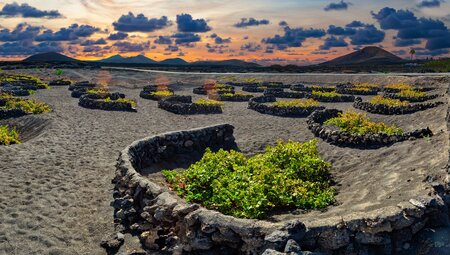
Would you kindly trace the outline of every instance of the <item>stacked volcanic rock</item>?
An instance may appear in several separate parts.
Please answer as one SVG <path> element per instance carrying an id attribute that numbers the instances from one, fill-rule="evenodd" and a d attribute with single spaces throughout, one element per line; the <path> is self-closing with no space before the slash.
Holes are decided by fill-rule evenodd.
<path id="1" fill-rule="evenodd" d="M 269 88 L 264 91 L 264 95 L 267 96 L 274 96 L 278 98 L 306 98 L 308 95 L 308 93 L 300 92 L 288 92 L 283 90 L 285 89 L 281 88 Z"/>
<path id="2" fill-rule="evenodd" d="M 406 106 L 392 106 L 381 104 L 373 104 L 369 102 L 363 102 L 361 98 L 357 97 L 353 105 L 357 109 L 363 110 L 371 113 L 387 115 L 399 115 L 408 114 L 436 107 L 443 104 L 443 102 L 438 102 L 419 104 L 410 104 Z"/>
<path id="3" fill-rule="evenodd" d="M 367 148 L 385 146 L 398 142 L 431 136 L 434 134 L 432 132 L 428 127 L 424 129 L 419 129 L 412 132 L 407 132 L 402 134 L 390 135 L 381 133 L 379 134 L 366 134 L 362 135 L 349 133 L 350 132 L 341 131 L 336 127 L 329 125 L 324 125 L 324 121 L 338 116 L 342 111 L 335 109 L 327 109 L 325 110 L 315 111 L 309 116 L 307 121 L 308 127 L 314 135 L 322 139 L 331 144 L 348 147 L 356 147 Z"/>
<path id="4" fill-rule="evenodd" d="M 417 102 L 423 102 L 434 99 L 439 97 L 441 95 L 436 94 L 423 96 L 424 97 L 407 97 L 399 95 L 396 93 L 387 93 L 383 95 L 385 96 L 385 97 L 394 99 L 398 99 L 402 101 Z"/>
<path id="5" fill-rule="evenodd" d="M 72 84 L 72 82 L 68 80 L 60 79 L 56 80 L 53 80 L 49 82 L 49 85 L 52 86 L 67 86 Z"/>
<path id="6" fill-rule="evenodd" d="M 173 113 L 182 115 L 201 114 L 217 114 L 222 113 L 222 107 L 219 105 L 212 105 L 198 104 L 192 103 L 192 96 L 172 96 L 167 98 L 163 99 L 158 102 L 158 107 L 165 110 Z"/>
<path id="7" fill-rule="evenodd" d="M 81 96 L 79 100 L 79 105 L 85 108 L 94 109 L 98 109 L 108 111 L 125 111 L 136 112 L 136 110 L 131 102 L 127 102 L 117 101 L 117 100 L 125 98 L 125 94 L 115 92 L 117 93 L 101 92 L 103 93 L 89 93 Z M 105 101 L 108 97 L 109 101 Z"/>
<path id="8" fill-rule="evenodd" d="M 164 98 L 167 98 L 168 96 L 155 95 L 151 93 L 153 92 L 164 91 L 167 91 L 173 94 L 175 92 L 171 89 L 167 87 L 169 86 L 150 85 L 148 85 L 144 87 L 140 93 L 140 97 L 146 99 L 158 101 Z"/>
<path id="9" fill-rule="evenodd" d="M 326 108 L 321 106 L 301 107 L 294 107 L 296 106 L 284 107 L 277 106 L 270 104 L 266 104 L 276 102 L 276 96 L 261 96 L 250 99 L 249 103 L 248 108 L 264 114 L 285 117 L 306 117 L 316 110 L 322 110 Z"/>

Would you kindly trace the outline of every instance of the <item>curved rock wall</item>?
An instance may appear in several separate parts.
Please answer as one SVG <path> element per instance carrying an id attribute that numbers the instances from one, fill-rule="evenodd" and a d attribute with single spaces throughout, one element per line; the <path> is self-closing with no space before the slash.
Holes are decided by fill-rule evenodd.
<path id="1" fill-rule="evenodd" d="M 120 102 L 114 101 L 120 98 L 124 98 L 124 94 L 118 93 L 101 93 L 97 94 L 86 94 L 81 96 L 79 100 L 79 105 L 85 108 L 92 109 L 98 109 L 108 111 L 123 111 L 136 112 L 136 110 L 131 103 L 127 102 Z M 113 101 L 105 101 L 103 100 L 109 96 Z"/>
<path id="2" fill-rule="evenodd" d="M 264 114 L 272 115 L 276 116 L 285 117 L 306 117 L 316 110 L 322 110 L 326 108 L 321 106 L 315 107 L 309 107 L 305 108 L 301 107 L 280 107 L 272 105 L 266 103 L 271 103 L 276 102 L 276 97 L 272 96 L 261 96 L 250 99 L 249 103 L 248 108 Z"/>
<path id="3" fill-rule="evenodd" d="M 158 107 L 165 110 L 173 113 L 182 115 L 201 114 L 218 114 L 222 113 L 222 109 L 220 105 L 204 105 L 196 104 L 192 103 L 192 96 L 172 96 L 167 98 L 163 99 L 158 102 Z"/>
<path id="4" fill-rule="evenodd" d="M 439 97 L 440 95 L 435 94 L 433 95 L 429 95 L 422 97 L 408 97 L 400 96 L 394 93 L 386 93 L 385 96 L 386 97 L 394 99 L 398 99 L 402 101 L 417 102 L 423 102 L 434 99 Z"/>
<path id="5" fill-rule="evenodd" d="M 438 102 L 419 104 L 412 104 L 405 106 L 394 106 L 396 107 L 380 104 L 373 104 L 369 102 L 363 102 L 361 98 L 357 98 L 353 104 L 354 108 L 366 111 L 371 113 L 387 115 L 399 115 L 408 114 L 436 107 L 443 104 L 443 102 Z"/>

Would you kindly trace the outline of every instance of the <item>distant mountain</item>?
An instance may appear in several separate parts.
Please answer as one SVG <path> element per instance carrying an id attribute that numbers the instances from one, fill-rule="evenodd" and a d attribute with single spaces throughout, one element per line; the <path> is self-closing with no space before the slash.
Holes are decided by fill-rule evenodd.
<path id="1" fill-rule="evenodd" d="M 80 62 L 80 61 L 61 54 L 59 53 L 53 52 L 50 52 L 46 53 L 42 53 L 33 55 L 23 60 L 25 62 Z"/>
<path id="2" fill-rule="evenodd" d="M 403 60 L 399 57 L 381 48 L 373 46 L 370 46 L 354 52 L 320 64 L 321 65 L 353 65 L 376 64 L 382 64 L 397 63 Z"/>
<path id="3" fill-rule="evenodd" d="M 138 55 L 133 57 L 124 57 L 118 54 L 113 56 L 100 60 L 97 62 L 108 63 L 112 63 L 131 64 L 154 64 L 158 63 L 158 62 L 146 57 L 147 56 L 142 55 Z"/>
<path id="4" fill-rule="evenodd" d="M 159 62 L 160 64 L 171 65 L 188 65 L 189 63 L 184 60 L 180 58 L 170 58 L 172 59 L 167 59 Z"/>
<path id="5" fill-rule="evenodd" d="M 213 61 L 201 61 L 190 63 L 193 65 L 200 65 L 219 66 L 229 66 L 248 67 L 258 67 L 261 65 L 252 62 L 248 62 L 241 60 L 233 59 L 229 59 L 231 60 Z"/>

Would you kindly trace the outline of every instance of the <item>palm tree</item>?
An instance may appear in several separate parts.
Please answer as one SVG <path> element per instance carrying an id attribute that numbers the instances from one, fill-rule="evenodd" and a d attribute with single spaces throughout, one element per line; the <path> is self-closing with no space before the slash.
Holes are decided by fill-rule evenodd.
<path id="1" fill-rule="evenodd" d="M 415 49 L 412 48 L 409 53 L 411 54 L 411 60 L 413 60 L 413 57 L 416 52 Z"/>

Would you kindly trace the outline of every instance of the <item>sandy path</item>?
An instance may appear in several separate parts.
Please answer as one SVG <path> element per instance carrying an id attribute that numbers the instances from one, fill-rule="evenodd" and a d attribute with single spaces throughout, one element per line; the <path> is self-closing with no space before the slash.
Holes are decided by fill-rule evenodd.
<path id="1" fill-rule="evenodd" d="M 37 137 L 20 145 L 0 148 L 0 250 L 0 254 L 106 254 L 99 246 L 100 239 L 112 230 L 112 209 L 110 205 L 112 190 L 111 180 L 114 175 L 114 164 L 120 150 L 136 139 L 163 132 L 197 127 L 225 122 L 236 126 L 235 134 L 238 144 L 244 152 L 249 153 L 262 150 L 267 144 L 273 144 L 278 138 L 302 141 L 314 138 L 305 126 L 305 119 L 281 118 L 260 114 L 246 108 L 247 103 L 225 103 L 224 114 L 219 115 L 179 116 L 158 109 L 154 101 L 143 100 L 138 97 L 139 89 L 114 88 L 138 100 L 138 113 L 111 112 L 84 109 L 77 105 L 77 99 L 71 98 L 65 86 L 37 92 L 35 96 L 53 106 L 55 112 L 41 116 L 52 123 Z M 431 144 L 439 144 L 443 147 L 427 145 L 430 141 L 409 141 L 375 153 L 339 148 L 320 142 L 319 147 L 325 158 L 335 163 L 335 172 L 363 173 L 368 169 L 375 172 L 383 168 L 379 178 L 383 181 L 384 176 L 394 183 L 401 183 L 401 187 L 406 188 L 416 185 L 421 188 L 422 178 L 430 173 L 425 168 L 430 155 L 437 155 L 435 160 L 430 163 L 437 170 L 446 163 L 446 134 L 441 134 L 432 139 Z M 408 117 L 390 117 L 386 119 L 410 129 L 429 123 L 435 131 L 444 128 L 445 105 L 437 109 L 411 116 L 422 121 L 413 124 Z M 127 82 L 132 86 L 140 86 L 135 80 L 150 81 L 160 76 L 156 75 L 122 71 L 112 74 L 114 82 Z M 397 176 L 389 171 L 402 171 L 402 167 L 411 166 L 418 163 L 417 169 L 421 169 L 408 185 Z M 74 79 L 96 77 L 96 71 L 76 70 L 66 74 Z M 423 146 L 428 152 L 417 163 L 411 155 L 423 155 L 421 149 L 407 149 L 412 146 Z M 197 85 L 203 80 L 194 76 L 184 79 L 185 83 Z M 349 108 L 351 104 L 326 104 L 330 107 Z M 338 173 L 337 179 L 348 184 L 352 182 Z M 191 94 L 192 85 L 187 87 L 178 94 Z M 180 81 L 180 76 L 167 77 L 171 82 Z M 389 200 L 393 203 L 406 198 L 396 196 Z M 368 177 L 360 176 L 357 185 L 365 186 L 363 179 Z M 347 163 L 355 159 L 362 162 L 354 164 Z M 383 192 L 375 194 L 386 199 Z M 126 80 L 127 75 L 135 78 Z M 404 196 L 411 195 L 405 191 Z"/>

